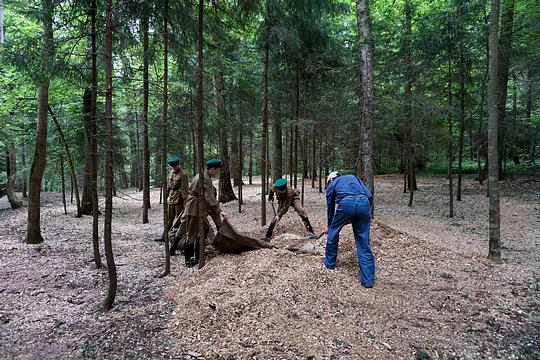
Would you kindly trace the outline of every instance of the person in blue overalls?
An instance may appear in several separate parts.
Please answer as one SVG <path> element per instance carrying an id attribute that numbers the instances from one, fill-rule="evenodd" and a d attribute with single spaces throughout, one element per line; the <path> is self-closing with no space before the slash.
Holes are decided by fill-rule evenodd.
<path id="1" fill-rule="evenodd" d="M 360 277 L 360 281 L 363 286 L 367 288 L 373 287 L 375 280 L 375 270 L 374 259 L 369 241 L 371 217 L 371 208 L 373 196 L 363 182 L 357 177 L 353 175 L 345 175 L 341 176 L 338 172 L 332 172 L 328 177 L 328 184 L 326 193 L 328 225 L 327 232 L 328 233 L 326 246 L 325 257 L 323 261 L 325 266 L 329 269 L 335 269 L 339 239 L 339 234 L 342 228 L 348 224 L 352 224 L 354 233 L 359 266 Z"/>

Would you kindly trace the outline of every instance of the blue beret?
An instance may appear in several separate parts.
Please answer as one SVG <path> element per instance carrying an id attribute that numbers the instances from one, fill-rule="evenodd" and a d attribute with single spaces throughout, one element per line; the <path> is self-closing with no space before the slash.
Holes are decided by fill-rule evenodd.
<path id="1" fill-rule="evenodd" d="M 282 178 L 275 181 L 274 186 L 279 189 L 283 189 L 285 188 L 287 184 L 287 180 Z"/>
<path id="2" fill-rule="evenodd" d="M 211 159 L 206 161 L 206 168 L 208 169 L 212 168 L 216 168 L 221 167 L 222 161 L 223 160 L 217 159 Z"/>
<path id="3" fill-rule="evenodd" d="M 179 163 L 180 159 L 178 158 L 180 157 L 174 156 L 168 158 L 167 163 L 171 166 L 172 166 Z"/>

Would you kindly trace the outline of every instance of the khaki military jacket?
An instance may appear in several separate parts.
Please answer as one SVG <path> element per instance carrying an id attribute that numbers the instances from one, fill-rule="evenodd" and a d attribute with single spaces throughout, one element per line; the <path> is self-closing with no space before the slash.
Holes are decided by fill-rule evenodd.
<path id="1" fill-rule="evenodd" d="M 221 219 L 220 215 L 222 211 L 216 197 L 216 191 L 213 186 L 211 178 L 205 170 L 204 175 L 204 195 L 206 202 L 206 212 L 213 220 L 217 227 L 221 224 Z M 199 216 L 199 193 L 198 191 L 199 175 L 198 173 L 192 180 L 189 186 L 189 194 L 185 210 L 185 215 L 190 216 Z"/>
<path id="2" fill-rule="evenodd" d="M 169 179 L 167 187 L 169 192 L 168 200 L 168 204 L 173 205 L 177 205 L 185 203 L 188 196 L 188 177 L 186 173 L 180 169 L 176 170 L 178 171 L 173 171 Z"/>
<path id="3" fill-rule="evenodd" d="M 300 191 L 293 188 L 288 185 L 286 191 L 282 193 L 273 185 L 269 189 L 269 199 L 273 199 L 275 194 L 278 201 L 279 206 L 277 216 L 281 218 L 288 210 L 294 200 L 300 200 Z"/>

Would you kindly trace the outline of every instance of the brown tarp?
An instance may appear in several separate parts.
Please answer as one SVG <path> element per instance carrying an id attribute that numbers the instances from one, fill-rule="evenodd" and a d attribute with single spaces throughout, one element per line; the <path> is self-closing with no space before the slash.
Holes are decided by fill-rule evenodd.
<path id="1" fill-rule="evenodd" d="M 245 251 L 264 248 L 274 248 L 276 247 L 266 241 L 253 238 L 239 234 L 228 221 L 223 221 L 212 244 L 216 250 L 226 253 L 239 253 Z"/>

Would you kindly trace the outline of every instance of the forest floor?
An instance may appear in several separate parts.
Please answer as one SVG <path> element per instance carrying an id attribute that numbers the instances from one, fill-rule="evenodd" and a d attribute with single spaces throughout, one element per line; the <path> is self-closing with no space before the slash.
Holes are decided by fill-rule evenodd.
<path id="1" fill-rule="evenodd" d="M 455 218 L 448 218 L 447 182 L 443 177 L 419 176 L 413 208 L 407 207 L 408 195 L 402 193 L 401 177 L 393 175 L 376 177 L 376 218 L 372 227 L 372 246 L 376 258 L 377 282 L 373 289 L 364 289 L 358 282 L 358 269 L 351 228 L 343 229 L 336 270 L 326 270 L 322 264 L 325 237 L 315 242 L 313 254 L 301 254 L 285 249 L 304 241 L 305 232 L 300 219 L 291 209 L 276 229 L 273 242 L 279 249 L 250 251 L 239 255 L 210 254 L 203 270 L 185 268 L 182 256 L 172 257 L 172 275 L 157 279 L 164 265 L 163 244 L 151 240 L 160 232 L 162 215 L 158 190 L 153 190 L 149 224 L 141 224 L 142 193 L 131 190 L 119 192 L 114 201 L 113 244 L 119 279 L 115 309 L 105 313 L 100 308 L 107 289 L 107 269 L 96 269 L 92 261 L 91 217 L 74 218 L 74 205 L 68 206 L 68 215 L 64 215 L 59 193 L 43 193 L 42 226 L 45 242 L 39 245 L 25 245 L 26 210 L 0 210 L 0 359 L 47 359 L 80 358 L 113 359 L 411 359 L 540 359 L 540 179 L 517 177 L 501 182 L 501 214 L 504 262 L 498 266 L 487 260 L 487 200 L 484 187 L 465 177 L 462 202 L 455 202 Z M 239 214 L 237 201 L 223 205 L 238 231 L 254 237 L 262 237 L 265 231 L 260 226 L 260 186 L 245 186 L 243 214 Z M 305 204 L 313 226 L 321 232 L 326 224 L 325 197 L 306 183 Z"/>

